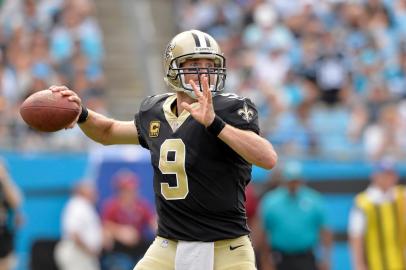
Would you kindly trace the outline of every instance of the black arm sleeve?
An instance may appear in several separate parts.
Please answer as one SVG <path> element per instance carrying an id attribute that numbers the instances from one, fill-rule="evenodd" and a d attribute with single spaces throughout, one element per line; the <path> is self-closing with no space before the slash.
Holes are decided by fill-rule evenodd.
<path id="1" fill-rule="evenodd" d="M 229 124 L 240 129 L 246 130 L 250 130 L 258 134 L 260 131 L 258 121 L 258 113 L 256 107 L 250 99 L 246 98 L 242 100 L 235 100 L 234 105 L 228 109 L 228 113 L 224 116 L 223 120 Z"/>
<path id="2" fill-rule="evenodd" d="M 149 149 L 149 147 L 146 141 L 142 136 L 141 131 L 140 119 L 140 115 L 141 114 L 137 113 L 134 118 L 134 123 L 136 127 L 138 136 L 138 139 L 141 146 L 147 149 Z"/>

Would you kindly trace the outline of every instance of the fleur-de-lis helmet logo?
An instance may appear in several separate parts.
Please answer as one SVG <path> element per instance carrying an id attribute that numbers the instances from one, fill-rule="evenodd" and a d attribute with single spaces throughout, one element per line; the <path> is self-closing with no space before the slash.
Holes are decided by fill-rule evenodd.
<path id="1" fill-rule="evenodd" d="M 240 109 L 236 112 L 243 118 L 241 119 L 248 121 L 246 122 L 250 122 L 253 118 L 254 114 L 254 112 L 251 108 L 250 110 L 245 102 L 243 108 Z"/>
<path id="2" fill-rule="evenodd" d="M 173 54 L 172 50 L 175 48 L 175 44 L 174 42 L 170 42 L 167 46 L 164 52 L 164 58 L 167 62 L 168 59 L 172 59 L 173 58 Z"/>

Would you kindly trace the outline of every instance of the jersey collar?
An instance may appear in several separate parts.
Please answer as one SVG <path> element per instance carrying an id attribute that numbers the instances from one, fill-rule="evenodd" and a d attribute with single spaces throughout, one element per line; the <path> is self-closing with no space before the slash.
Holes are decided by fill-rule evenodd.
<path id="1" fill-rule="evenodd" d="M 163 105 L 163 110 L 165 117 L 173 132 L 175 132 L 186 120 L 189 117 L 190 113 L 184 109 L 178 118 L 171 110 L 171 106 L 175 101 L 176 103 L 176 95 L 170 95 L 165 101 Z M 193 103 L 196 104 L 198 103 Z"/>

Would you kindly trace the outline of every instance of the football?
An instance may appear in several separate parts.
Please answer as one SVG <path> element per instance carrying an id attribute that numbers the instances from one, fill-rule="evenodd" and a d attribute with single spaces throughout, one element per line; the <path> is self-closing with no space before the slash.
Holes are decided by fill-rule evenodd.
<path id="1" fill-rule="evenodd" d="M 31 95 L 24 101 L 20 107 L 20 113 L 24 121 L 31 127 L 36 130 L 46 132 L 54 132 L 65 128 L 74 121 L 80 112 L 80 108 L 78 104 L 68 100 L 68 97 L 64 97 L 60 92 L 53 92 L 50 90 L 42 90 Z"/>

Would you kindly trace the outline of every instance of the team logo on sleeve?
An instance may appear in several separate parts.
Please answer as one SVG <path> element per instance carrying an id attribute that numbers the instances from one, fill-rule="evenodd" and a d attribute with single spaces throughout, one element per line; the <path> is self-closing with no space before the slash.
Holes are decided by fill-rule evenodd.
<path id="1" fill-rule="evenodd" d="M 237 112 L 242 118 L 244 120 L 248 122 L 248 123 L 253 119 L 254 115 L 254 111 L 248 107 L 246 103 L 245 102 L 243 108 L 239 109 Z"/>
<path id="2" fill-rule="evenodd" d="M 151 121 L 149 127 L 149 137 L 158 137 L 160 129 L 160 121 Z"/>

